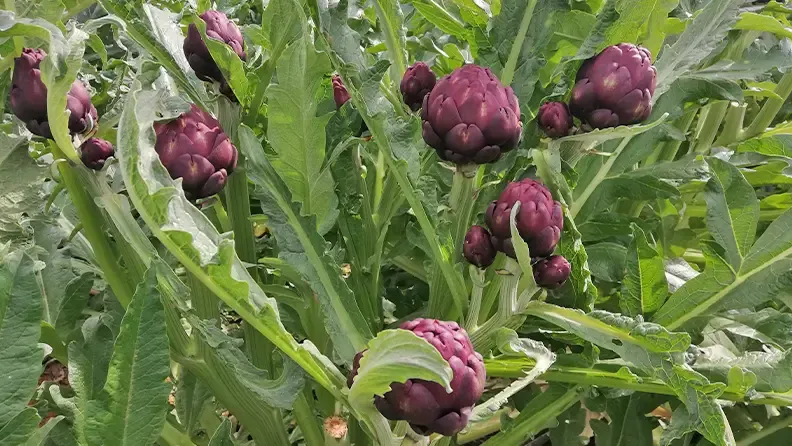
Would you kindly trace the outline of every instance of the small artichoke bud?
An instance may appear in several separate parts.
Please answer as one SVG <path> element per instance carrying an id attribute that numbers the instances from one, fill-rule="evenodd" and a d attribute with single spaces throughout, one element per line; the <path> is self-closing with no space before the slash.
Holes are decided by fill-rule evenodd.
<path id="1" fill-rule="evenodd" d="M 333 75 L 332 80 L 333 92 L 334 100 L 336 104 L 337 109 L 340 109 L 346 102 L 350 100 L 350 96 L 346 88 L 341 79 L 339 75 Z"/>
<path id="2" fill-rule="evenodd" d="M 193 104 L 190 111 L 167 123 L 155 123 L 154 127 L 157 138 L 155 147 L 161 161 L 173 179 L 182 178 L 182 185 L 187 199 L 204 198 L 218 193 L 224 186 L 228 177 L 236 166 L 238 154 L 236 149 L 220 126 L 219 122 L 213 117 Z"/>
<path id="3" fill-rule="evenodd" d="M 103 167 L 107 159 L 114 154 L 114 149 L 112 144 L 108 141 L 96 137 L 92 137 L 87 140 L 80 146 L 81 160 L 86 167 L 95 170 L 101 170 Z"/>
<path id="4" fill-rule="evenodd" d="M 504 153 L 518 146 L 522 130 L 518 101 L 511 87 L 505 87 L 489 69 L 472 64 L 461 67 L 439 80 L 430 93 L 425 96 L 421 112 L 423 137 L 426 143 L 435 149 L 441 159 L 460 165 L 469 164 L 483 164 L 496 161 Z"/>
<path id="5" fill-rule="evenodd" d="M 51 139 L 53 138 L 48 120 L 47 109 L 47 89 L 41 78 L 40 63 L 47 54 L 41 49 L 24 48 L 20 57 L 15 58 L 10 95 L 11 109 L 18 118 L 25 123 L 29 131 L 36 135 Z M 90 95 L 81 81 L 75 79 L 70 90 L 67 94 L 67 109 L 70 113 L 68 123 L 69 131 L 73 134 L 80 134 L 85 133 L 93 129 L 98 119 L 97 110 L 92 104 Z"/>
<path id="6" fill-rule="evenodd" d="M 480 399 L 484 389 L 486 373 L 481 355 L 474 350 L 466 331 L 455 322 L 445 322 L 432 319 L 416 319 L 402 324 L 401 329 L 408 330 L 425 339 L 436 348 L 452 369 L 451 393 L 446 393 L 445 388 L 439 384 L 419 379 L 411 379 L 403 383 L 391 383 L 391 390 L 380 397 L 375 397 L 375 405 L 382 415 L 391 420 L 406 420 L 417 433 L 424 435 L 435 433 L 447 436 L 455 435 L 466 426 L 475 403 Z M 353 368 L 347 380 L 350 388 L 358 371 L 360 360 L 365 352 L 360 352 L 354 357 Z"/>
<path id="7" fill-rule="evenodd" d="M 537 121 L 540 127 L 549 138 L 560 138 L 569 135 L 573 125 L 573 119 L 568 107 L 564 102 L 549 102 L 542 105 L 539 110 Z"/>
<path id="8" fill-rule="evenodd" d="M 404 75 L 400 85 L 400 89 L 404 101 L 414 112 L 421 108 L 424 98 L 434 87 L 437 81 L 436 76 L 425 62 L 417 62 L 408 68 Z"/>
<path id="9" fill-rule="evenodd" d="M 555 289 L 561 287 L 568 278 L 571 272 L 571 266 L 567 259 L 560 255 L 556 255 L 545 259 L 541 259 L 533 265 L 533 272 L 536 283 L 541 287 L 549 289 Z"/>
<path id="10" fill-rule="evenodd" d="M 511 237 L 510 221 L 511 209 L 518 200 L 521 204 L 515 220 L 516 227 L 524 241 L 528 244 L 531 256 L 538 257 L 545 257 L 551 255 L 560 239 L 563 223 L 563 214 L 560 203 L 553 200 L 551 193 L 543 184 L 532 179 L 525 179 L 518 182 L 509 183 L 499 198 L 491 203 L 486 212 L 486 221 L 491 233 L 491 240 L 494 247 L 512 258 L 516 257 Z"/>
<path id="11" fill-rule="evenodd" d="M 183 50 L 189 64 L 196 74 L 196 76 L 202 80 L 210 82 L 214 80 L 220 83 L 220 92 L 236 102 L 236 98 L 224 78 L 220 69 L 212 57 L 207 46 L 195 24 L 189 24 L 188 33 L 183 45 Z M 206 24 L 206 33 L 207 37 L 223 42 L 230 46 L 242 61 L 246 61 L 246 54 L 244 50 L 244 40 L 240 30 L 224 13 L 214 10 L 208 10 L 199 16 Z"/>
<path id="12" fill-rule="evenodd" d="M 594 128 L 603 128 L 640 123 L 648 118 L 652 110 L 652 98 L 656 85 L 656 68 L 652 65 L 651 54 L 647 49 L 627 43 L 607 47 L 600 53 L 584 62 L 577 74 L 569 105 L 572 114 Z"/>
<path id="13" fill-rule="evenodd" d="M 481 268 L 486 268 L 492 264 L 496 256 L 497 252 L 493 246 L 490 238 L 490 234 L 483 226 L 473 225 L 464 237 L 463 252 L 464 256 L 468 262 Z"/>

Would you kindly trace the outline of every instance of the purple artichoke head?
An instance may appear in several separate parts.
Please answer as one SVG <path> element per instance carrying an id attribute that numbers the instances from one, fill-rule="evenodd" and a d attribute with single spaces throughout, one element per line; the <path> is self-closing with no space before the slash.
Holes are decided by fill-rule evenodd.
<path id="1" fill-rule="evenodd" d="M 497 253 L 492 244 L 490 234 L 483 226 L 474 225 L 469 230 L 464 238 L 463 251 L 464 256 L 468 262 L 481 268 L 486 268 L 492 264 Z"/>
<path id="2" fill-rule="evenodd" d="M 466 331 L 455 322 L 447 322 L 422 318 L 403 323 L 399 328 L 411 331 L 426 340 L 436 348 L 452 369 L 451 393 L 447 393 L 444 387 L 437 383 L 416 379 L 408 380 L 404 383 L 391 383 L 391 390 L 380 397 L 375 397 L 375 406 L 389 420 L 406 420 L 416 432 L 425 435 L 436 433 L 450 437 L 462 430 L 466 425 L 473 407 L 483 393 L 486 376 L 482 356 L 474 350 Z M 365 352 L 360 352 L 355 357 L 352 370 L 348 378 L 348 385 L 351 386 L 359 368 L 360 359 Z"/>
<path id="3" fill-rule="evenodd" d="M 89 168 L 95 170 L 101 170 L 108 158 L 114 154 L 114 149 L 112 144 L 108 141 L 98 138 L 93 137 L 88 139 L 80 146 L 81 158 L 84 165 Z"/>
<path id="4" fill-rule="evenodd" d="M 433 89 L 436 83 L 436 76 L 425 62 L 417 62 L 408 68 L 404 75 L 400 85 L 400 88 L 405 104 L 409 106 L 413 111 L 417 111 L 422 105 L 424 97 Z"/>
<path id="5" fill-rule="evenodd" d="M 333 95 L 334 99 L 337 109 L 340 109 L 346 102 L 350 100 L 350 96 L 344 84 L 339 75 L 333 75 L 332 78 Z"/>
<path id="6" fill-rule="evenodd" d="M 605 128 L 639 123 L 647 119 L 652 111 L 652 98 L 656 85 L 656 68 L 652 65 L 651 54 L 647 49 L 626 42 L 618 45 L 607 47 L 602 52 L 585 62 L 577 73 L 576 82 L 571 94 L 570 107 L 572 114 L 594 128 Z"/>
<path id="7" fill-rule="evenodd" d="M 532 257 L 546 257 L 551 255 L 560 239 L 563 223 L 563 214 L 560 203 L 554 200 L 549 190 L 541 183 L 532 179 L 525 179 L 518 182 L 509 183 L 498 199 L 492 202 L 486 211 L 486 221 L 491 233 L 491 240 L 494 247 L 512 258 L 516 256 L 511 238 L 510 223 L 511 209 L 518 200 L 521 204 L 515 220 L 516 227 L 520 235 L 528 245 Z"/>
<path id="8" fill-rule="evenodd" d="M 156 141 L 156 150 L 163 164 L 174 179 L 182 177 L 182 185 L 187 199 L 196 199 L 210 196 L 219 192 L 236 166 L 238 154 L 236 149 L 220 126 L 216 119 L 193 104 L 190 111 L 167 123 L 155 123 Z"/>
<path id="9" fill-rule="evenodd" d="M 183 50 L 189 64 L 199 78 L 210 83 L 213 79 L 221 84 L 220 90 L 225 95 L 234 100 L 236 99 L 222 74 L 221 70 L 213 59 L 208 48 L 195 24 L 189 24 L 188 33 L 183 45 Z M 224 13 L 214 10 L 208 10 L 199 16 L 206 24 L 206 33 L 207 37 L 223 42 L 230 46 L 242 61 L 246 61 L 246 54 L 244 50 L 244 40 L 240 30 Z"/>
<path id="10" fill-rule="evenodd" d="M 10 94 L 11 109 L 18 118 L 25 123 L 29 131 L 39 136 L 52 139 L 52 135 L 47 116 L 47 89 L 41 78 L 40 63 L 47 54 L 41 49 L 24 48 L 21 56 L 15 59 L 15 63 Z M 67 94 L 67 109 L 70 113 L 68 124 L 71 134 L 84 133 L 94 128 L 98 118 L 97 111 L 92 104 L 90 95 L 81 81 L 75 80 L 70 90 Z"/>
<path id="11" fill-rule="evenodd" d="M 513 149 L 518 145 L 521 135 L 520 111 L 517 98 L 511 88 L 503 86 L 496 76 L 488 69 L 470 63 L 461 67 L 439 80 L 429 94 L 425 96 L 421 114 L 423 137 L 427 144 L 436 150 L 441 159 L 459 164 L 482 164 L 496 161 L 503 153 Z"/>
<path id="12" fill-rule="evenodd" d="M 569 135 L 573 125 L 573 119 L 568 107 L 564 102 L 549 102 L 542 105 L 539 110 L 537 120 L 539 126 L 549 138 L 559 138 Z"/>
<path id="13" fill-rule="evenodd" d="M 559 255 L 555 255 L 539 261 L 532 265 L 535 282 L 541 287 L 549 289 L 556 289 L 563 285 L 568 278 L 571 272 L 571 266 L 565 257 Z"/>

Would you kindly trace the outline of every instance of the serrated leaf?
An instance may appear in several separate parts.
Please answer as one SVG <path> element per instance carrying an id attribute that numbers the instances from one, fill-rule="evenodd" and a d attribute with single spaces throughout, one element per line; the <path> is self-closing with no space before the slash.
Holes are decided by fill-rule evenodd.
<path id="1" fill-rule="evenodd" d="M 27 440 L 35 431 L 40 419 L 36 409 L 31 407 L 28 407 L 21 410 L 5 423 L 0 423 L 0 444 L 4 445 L 13 446 L 24 445 Z"/>
<path id="2" fill-rule="evenodd" d="M 268 98 L 268 140 L 277 156 L 272 161 L 273 166 L 292 192 L 292 200 L 302 203 L 301 214 L 316 216 L 320 233 L 324 234 L 334 225 L 338 212 L 338 199 L 334 191 L 335 186 L 329 169 L 324 169 L 326 136 L 325 129 L 328 121 L 332 115 L 316 116 L 318 103 L 317 98 L 321 80 L 324 74 L 330 71 L 329 61 L 324 53 L 318 53 L 304 38 L 293 43 L 284 51 L 277 64 L 278 83 L 270 85 L 266 91 Z"/>
<path id="3" fill-rule="evenodd" d="M 653 440 L 652 431 L 655 426 L 646 415 L 659 405 L 651 396 L 637 394 L 627 397 L 608 399 L 606 403 L 606 411 L 608 415 L 609 423 L 599 420 L 592 420 L 591 425 L 596 436 L 597 442 L 603 446 L 653 446 Z"/>
<path id="4" fill-rule="evenodd" d="M 580 405 L 574 405 L 559 417 L 558 426 L 550 429 L 549 434 L 552 446 L 580 446 L 589 440 L 582 435 L 587 426 L 587 413 L 585 408 Z"/>
<path id="5" fill-rule="evenodd" d="M 709 158 L 708 162 L 713 175 L 707 184 L 704 194 L 707 204 L 707 226 L 714 239 L 725 249 L 726 259 L 734 270 L 739 270 L 743 260 L 754 241 L 759 214 L 759 203 L 751 185 L 744 178 L 736 167 L 729 163 L 716 158 Z"/>
<path id="6" fill-rule="evenodd" d="M 622 245 L 611 242 L 602 242 L 586 247 L 586 252 L 588 256 L 589 267 L 593 276 L 600 280 L 611 282 L 621 282 L 625 274 L 625 265 L 627 253 L 627 248 Z"/>
<path id="7" fill-rule="evenodd" d="M 168 409 L 167 398 L 172 386 L 165 382 L 170 372 L 169 361 L 168 340 L 165 329 L 165 316 L 157 285 L 156 270 L 150 267 L 143 282 L 139 284 L 122 320 L 119 334 L 116 339 L 103 390 L 93 399 L 88 402 L 85 418 L 85 434 L 89 444 L 148 445 L 155 441 L 161 432 Z"/>
<path id="8" fill-rule="evenodd" d="M 397 330 L 384 330 L 368 343 L 368 349 L 361 358 L 358 373 L 350 390 L 349 401 L 361 413 L 367 414 L 367 418 L 363 420 L 376 435 L 380 445 L 392 445 L 392 434 L 386 420 L 379 414 L 374 405 L 374 395 L 382 396 L 390 390 L 391 383 L 397 382 L 403 383 L 410 379 L 420 379 L 435 382 L 445 387 L 447 392 L 452 392 L 450 385 L 453 373 L 447 361 L 442 357 L 437 349 L 424 339 L 407 330 L 395 329 Z"/>
<path id="9" fill-rule="evenodd" d="M 3 403 L 0 407 L 0 426 L 5 426 L 24 409 L 33 395 L 42 367 L 43 352 L 38 345 L 40 333 L 40 319 L 42 308 L 42 295 L 35 275 L 40 267 L 31 256 L 21 250 L 5 255 L 0 264 L 0 374 L 3 378 L 0 382 L 0 399 Z"/>
<path id="10" fill-rule="evenodd" d="M 665 278 L 664 262 L 662 254 L 649 244 L 646 234 L 636 225 L 632 223 L 633 239 L 627 250 L 626 263 L 627 272 L 624 278 L 624 291 L 621 296 L 620 305 L 621 310 L 631 316 L 641 315 L 651 313 L 660 308 L 668 295 L 668 288 Z"/>
<path id="11" fill-rule="evenodd" d="M 711 2 L 698 14 L 693 19 L 673 45 L 665 48 L 655 64 L 657 71 L 657 88 L 654 96 L 655 100 L 665 93 L 678 78 L 686 74 L 697 64 L 707 57 L 714 48 L 720 43 L 737 20 L 738 10 L 743 5 L 743 0 L 723 0 L 715 2 Z"/>

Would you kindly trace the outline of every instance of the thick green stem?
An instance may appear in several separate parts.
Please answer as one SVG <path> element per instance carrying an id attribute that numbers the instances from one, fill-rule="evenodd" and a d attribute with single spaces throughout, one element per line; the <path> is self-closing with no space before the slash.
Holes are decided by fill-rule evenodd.
<path id="1" fill-rule="evenodd" d="M 486 285 L 485 280 L 485 272 L 474 266 L 470 267 L 471 277 L 473 284 L 473 289 L 471 295 L 471 304 L 465 322 L 465 329 L 469 332 L 474 331 L 478 324 L 479 315 L 481 306 L 483 291 Z"/>
<path id="2" fill-rule="evenodd" d="M 449 219 L 452 223 L 452 237 L 453 249 L 450 260 L 452 265 L 461 258 L 462 242 L 468 229 L 475 199 L 474 197 L 476 172 L 477 166 L 458 166 L 453 178 L 449 204 L 451 209 Z M 442 264 L 436 260 L 430 286 L 431 293 L 428 306 L 428 316 L 443 319 L 448 318 L 451 305 L 447 296 L 449 291 L 444 277 L 442 273 Z M 464 311 L 467 301 L 461 304 L 457 303 L 458 311 Z M 460 316 L 465 314 L 460 312 Z"/>
<path id="3" fill-rule="evenodd" d="M 472 442 L 497 432 L 502 428 L 502 417 L 507 416 L 511 417 L 517 412 L 510 408 L 504 408 L 499 410 L 491 417 L 487 420 L 471 424 L 468 429 L 457 435 L 456 444 L 460 445 Z"/>
<path id="4" fill-rule="evenodd" d="M 729 105 L 729 101 L 717 101 L 707 106 L 708 110 L 704 119 L 700 126 L 700 130 L 692 148 L 691 152 L 696 153 L 708 153 L 712 147 L 721 125 L 727 112 Z"/>
<path id="5" fill-rule="evenodd" d="M 769 98 L 762 107 L 760 111 L 746 131 L 744 135 L 744 139 L 750 139 L 764 132 L 770 125 L 785 102 L 792 92 L 792 70 L 785 73 L 775 89 L 776 97 Z"/>
<path id="6" fill-rule="evenodd" d="M 516 261 L 508 258 L 505 270 L 502 274 L 498 310 L 496 314 L 470 334 L 471 341 L 477 350 L 483 350 L 482 346 L 491 344 L 490 338 L 494 332 L 505 325 L 512 317 L 515 313 L 517 304 L 517 298 L 520 275 L 520 269 Z"/>
<path id="7" fill-rule="evenodd" d="M 71 166 L 68 162 L 60 162 L 58 166 L 62 180 L 67 189 L 80 221 L 83 225 L 83 233 L 91 244 L 97 264 L 102 271 L 105 279 L 123 306 L 127 306 L 131 302 L 134 291 L 133 284 L 129 280 L 120 263 L 111 241 L 107 235 L 101 211 L 80 180 L 77 169 L 83 168 Z M 53 145 L 53 153 L 56 158 L 61 158 L 62 153 Z"/>
<path id="8" fill-rule="evenodd" d="M 529 0 L 523 15 L 518 32 L 512 45 L 509 56 L 500 77 L 503 84 L 507 86 L 511 84 L 514 78 L 516 68 L 531 21 L 537 0 Z"/>
<path id="9" fill-rule="evenodd" d="M 747 108 L 747 104 L 731 103 L 723 124 L 723 130 L 715 143 L 716 146 L 727 146 L 742 139 L 744 119 Z"/>
<path id="10" fill-rule="evenodd" d="M 303 434 L 306 446 L 324 446 L 324 436 L 318 420 L 314 413 L 311 405 L 306 396 L 306 391 L 301 391 L 294 402 L 293 412 L 299 426 Z"/>

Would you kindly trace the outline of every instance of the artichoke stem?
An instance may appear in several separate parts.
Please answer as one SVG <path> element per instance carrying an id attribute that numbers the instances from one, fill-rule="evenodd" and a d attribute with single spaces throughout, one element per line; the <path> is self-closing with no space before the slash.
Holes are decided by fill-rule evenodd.
<path id="1" fill-rule="evenodd" d="M 486 285 L 485 276 L 485 270 L 478 268 L 472 264 L 470 267 L 470 273 L 473 284 L 471 303 L 467 317 L 465 321 L 465 329 L 469 332 L 474 331 L 477 326 L 481 307 L 483 292 Z"/>
<path id="2" fill-rule="evenodd" d="M 792 70 L 785 73 L 774 91 L 778 97 L 772 97 L 767 100 L 754 120 L 748 128 L 743 136 L 744 139 L 750 139 L 764 132 L 770 125 L 777 114 L 792 92 Z"/>
<path id="3" fill-rule="evenodd" d="M 708 110 L 704 119 L 700 125 L 700 129 L 692 150 L 693 153 L 707 153 L 711 148 L 715 139 L 721 124 L 723 121 L 728 109 L 729 101 L 717 101 L 707 106 Z"/>

